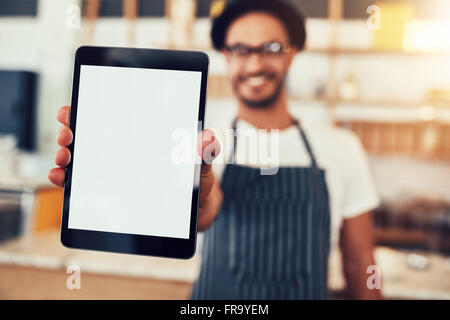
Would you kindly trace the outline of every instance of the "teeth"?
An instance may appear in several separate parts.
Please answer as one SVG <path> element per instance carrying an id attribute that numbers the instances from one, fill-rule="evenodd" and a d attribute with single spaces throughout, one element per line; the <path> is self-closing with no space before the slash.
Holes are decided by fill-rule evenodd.
<path id="1" fill-rule="evenodd" d="M 249 77 L 247 81 L 248 81 L 249 84 L 253 86 L 257 86 L 263 84 L 265 81 L 265 77 L 263 76 L 258 76 L 256 77 Z"/>

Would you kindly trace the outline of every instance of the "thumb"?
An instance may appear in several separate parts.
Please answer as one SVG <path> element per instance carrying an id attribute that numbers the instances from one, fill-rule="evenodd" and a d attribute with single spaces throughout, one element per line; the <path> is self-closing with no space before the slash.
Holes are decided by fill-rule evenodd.
<path id="1" fill-rule="evenodd" d="M 209 129 L 205 129 L 199 137 L 198 146 L 197 150 L 202 160 L 205 169 L 208 171 L 210 166 L 215 158 L 216 159 L 220 152 L 220 144 L 216 139 L 213 131 Z"/>

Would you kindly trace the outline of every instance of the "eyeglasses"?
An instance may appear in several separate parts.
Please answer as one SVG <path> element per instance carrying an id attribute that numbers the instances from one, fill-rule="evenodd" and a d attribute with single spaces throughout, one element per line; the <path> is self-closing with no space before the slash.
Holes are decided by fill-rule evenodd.
<path id="1" fill-rule="evenodd" d="M 225 46 L 225 50 L 235 57 L 240 58 L 245 58 L 249 57 L 252 53 L 256 53 L 264 57 L 270 58 L 274 57 L 278 57 L 285 53 L 290 52 L 292 48 L 289 42 L 283 42 L 274 41 L 270 42 L 267 42 L 257 47 L 252 47 L 241 44 L 238 44 L 230 46 Z"/>

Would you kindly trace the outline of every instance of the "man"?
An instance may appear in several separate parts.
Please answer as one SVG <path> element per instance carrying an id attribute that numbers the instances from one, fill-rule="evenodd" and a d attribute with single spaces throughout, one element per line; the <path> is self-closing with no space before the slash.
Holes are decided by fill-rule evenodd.
<path id="1" fill-rule="evenodd" d="M 370 210 L 377 206 L 379 201 L 370 176 L 366 158 L 359 142 L 351 133 L 337 128 L 306 125 L 292 117 L 288 112 L 285 79 L 293 59 L 297 52 L 303 49 L 306 35 L 302 15 L 293 7 L 283 0 L 230 0 L 213 21 L 212 36 L 214 47 L 224 54 L 233 88 L 238 104 L 236 120 L 214 126 L 216 130 L 231 128 L 242 130 L 279 130 L 279 168 L 274 175 L 261 175 L 259 164 L 249 164 L 243 155 L 246 151 L 245 141 L 235 133 L 232 145 L 224 149 L 220 156 L 229 160 L 226 165 L 204 163 L 202 171 L 198 231 L 204 231 L 201 272 L 192 292 L 193 299 L 327 299 L 327 264 L 330 247 L 339 241 L 343 256 L 344 271 L 350 298 L 380 298 L 380 291 L 367 288 L 367 267 L 374 264 Z M 58 185 L 64 185 L 64 168 L 70 161 L 70 153 L 66 147 L 72 142 L 72 134 L 67 125 L 69 107 L 62 107 L 57 117 L 64 125 L 58 136 L 58 142 L 62 147 L 57 153 L 55 162 L 60 168 L 51 169 L 49 180 Z M 204 130 L 201 152 L 212 146 L 217 157 L 220 145 L 211 130 Z"/>

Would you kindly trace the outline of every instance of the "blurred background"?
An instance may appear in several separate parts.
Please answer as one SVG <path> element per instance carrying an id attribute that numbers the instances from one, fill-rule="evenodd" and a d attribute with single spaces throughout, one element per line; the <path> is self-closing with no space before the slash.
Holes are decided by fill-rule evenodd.
<path id="1" fill-rule="evenodd" d="M 62 202 L 62 190 L 51 186 L 47 179 L 48 170 L 54 166 L 54 156 L 57 149 L 56 136 L 60 126 L 55 118 L 58 107 L 70 104 L 74 51 L 82 45 L 121 46 L 201 50 L 207 52 L 211 60 L 209 77 L 206 126 L 216 118 L 231 117 L 236 107 L 225 72 L 225 62 L 219 53 L 213 51 L 210 42 L 210 14 L 217 10 L 218 0 L 0 0 L 0 299 L 34 299 L 39 298 L 76 299 L 114 298 L 131 299 L 186 299 L 198 274 L 200 255 L 185 261 L 73 250 L 62 247 L 58 239 Z M 320 122 L 347 128 L 359 136 L 368 154 L 382 204 L 374 213 L 376 244 L 375 258 L 382 271 L 382 291 L 387 299 L 450 299 L 450 0 L 295 0 L 307 18 L 307 49 L 296 57 L 288 79 L 291 112 L 305 121 Z M 332 298 L 345 298 L 339 251 L 331 252 L 329 286 Z M 82 271 L 81 289 L 67 290 L 68 267 L 78 265 Z"/>

